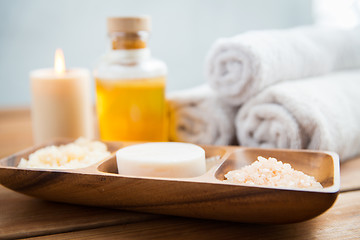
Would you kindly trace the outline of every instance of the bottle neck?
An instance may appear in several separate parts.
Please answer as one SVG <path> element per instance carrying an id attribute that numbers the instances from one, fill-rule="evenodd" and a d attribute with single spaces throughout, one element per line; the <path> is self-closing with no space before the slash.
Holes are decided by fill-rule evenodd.
<path id="1" fill-rule="evenodd" d="M 147 59 L 150 57 L 150 51 L 147 47 L 147 41 L 149 36 L 149 32 L 143 31 L 137 32 L 114 32 L 109 34 L 110 39 L 111 43 L 111 50 L 107 56 L 109 62 L 128 65 L 131 65 Z"/>
<path id="2" fill-rule="evenodd" d="M 144 31 L 141 31 L 137 32 L 114 32 L 109 34 L 109 35 L 111 42 L 111 49 L 114 50 L 134 50 L 143 49 L 147 48 L 147 41 L 149 36 L 149 32 Z"/>

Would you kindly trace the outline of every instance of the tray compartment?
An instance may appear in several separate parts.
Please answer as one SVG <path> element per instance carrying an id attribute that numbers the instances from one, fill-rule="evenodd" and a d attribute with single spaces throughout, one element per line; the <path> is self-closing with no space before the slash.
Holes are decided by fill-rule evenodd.
<path id="1" fill-rule="evenodd" d="M 202 146 L 202 147 L 205 151 L 206 162 L 206 166 L 207 172 L 217 166 L 224 160 L 224 157 L 226 153 L 227 152 L 225 148 L 213 146 Z M 116 156 L 115 155 L 106 161 L 105 161 L 98 166 L 97 170 L 104 173 L 109 173 L 116 174 L 118 173 L 118 169 L 116 160 Z"/>
<path id="2" fill-rule="evenodd" d="M 18 165 L 22 157 L 23 158 L 28 159 L 30 154 L 40 149 L 45 147 L 55 145 L 53 146 L 58 146 L 70 143 L 75 141 L 75 139 L 57 139 L 48 143 L 35 146 L 24 150 L 7 157 L 0 160 L 0 167 L 11 167 L 16 168 Z M 124 144 L 120 142 L 103 142 L 107 145 L 108 151 L 112 154 L 113 154 L 119 149 L 124 146 Z M 101 162 L 107 159 L 102 159 L 104 160 L 100 160 L 100 163 Z M 77 170 L 72 169 L 71 172 L 72 170 L 76 171 Z"/>
<path id="3" fill-rule="evenodd" d="M 224 175 L 229 171 L 238 169 L 251 164 L 256 161 L 258 156 L 261 156 L 266 158 L 273 157 L 284 163 L 289 163 L 295 169 L 303 172 L 308 175 L 315 177 L 316 180 L 321 183 L 324 188 L 334 186 L 334 177 L 335 169 L 333 157 L 325 152 L 301 151 L 290 150 L 268 149 L 243 148 L 233 152 L 220 166 L 215 173 L 215 177 L 220 180 L 224 180 L 225 179 Z"/>

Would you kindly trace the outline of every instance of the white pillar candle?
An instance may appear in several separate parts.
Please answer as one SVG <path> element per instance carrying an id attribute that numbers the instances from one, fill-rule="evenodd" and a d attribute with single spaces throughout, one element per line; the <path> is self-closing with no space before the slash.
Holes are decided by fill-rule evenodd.
<path id="1" fill-rule="evenodd" d="M 41 69 L 35 70 L 30 73 L 30 77 L 32 94 L 32 104 L 31 109 L 32 113 L 33 135 L 36 144 L 40 144 L 51 140 L 55 138 L 77 138 L 81 136 L 88 138 L 94 138 L 92 103 L 91 98 L 91 85 L 90 74 L 88 70 L 79 68 L 66 70 L 65 65 L 64 58 L 61 50 L 57 50 L 55 58 L 55 69 Z"/>

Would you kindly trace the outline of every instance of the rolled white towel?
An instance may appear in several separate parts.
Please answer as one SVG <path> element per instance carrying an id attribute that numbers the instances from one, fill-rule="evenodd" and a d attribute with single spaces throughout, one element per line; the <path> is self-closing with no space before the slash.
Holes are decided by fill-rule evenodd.
<path id="1" fill-rule="evenodd" d="M 236 108 L 225 105 L 219 101 L 215 93 L 206 85 L 202 85 L 191 89 L 169 93 L 167 97 L 169 108 L 169 135 L 170 141 L 180 141 L 189 142 L 197 144 L 228 145 L 233 143 L 235 139 L 235 131 L 234 120 L 236 112 Z"/>
<path id="2" fill-rule="evenodd" d="M 237 136 L 240 143 L 245 146 L 280 148 L 328 150 L 337 152 L 343 160 L 356 155 L 360 153 L 360 70 L 354 70 L 335 73 L 324 76 L 305 79 L 281 83 L 268 88 L 244 104 L 237 114 L 235 121 L 237 132 Z"/>
<path id="3" fill-rule="evenodd" d="M 207 58 L 205 72 L 210 85 L 219 95 L 223 99 L 230 104 L 236 105 L 240 105 L 266 87 L 280 81 L 297 79 L 325 74 L 335 70 L 355 68 L 360 66 L 360 27 L 350 30 L 345 30 L 312 26 L 314 27 L 302 27 L 286 30 L 278 30 L 256 31 L 247 32 L 231 38 L 224 38 L 217 40 L 210 50 Z"/>

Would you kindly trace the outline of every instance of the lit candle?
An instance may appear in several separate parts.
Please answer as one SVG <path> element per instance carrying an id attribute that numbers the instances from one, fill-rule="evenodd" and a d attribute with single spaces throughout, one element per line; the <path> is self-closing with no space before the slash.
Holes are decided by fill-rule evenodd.
<path id="1" fill-rule="evenodd" d="M 33 135 L 36 144 L 47 142 L 55 138 L 77 138 L 81 136 L 88 138 L 93 138 L 94 136 L 92 107 L 90 74 L 88 70 L 79 68 L 66 70 L 65 66 L 65 62 L 63 53 L 61 49 L 57 49 L 55 55 L 54 69 L 41 69 L 35 70 L 30 73 L 30 77 L 32 94 L 32 113 Z"/>

